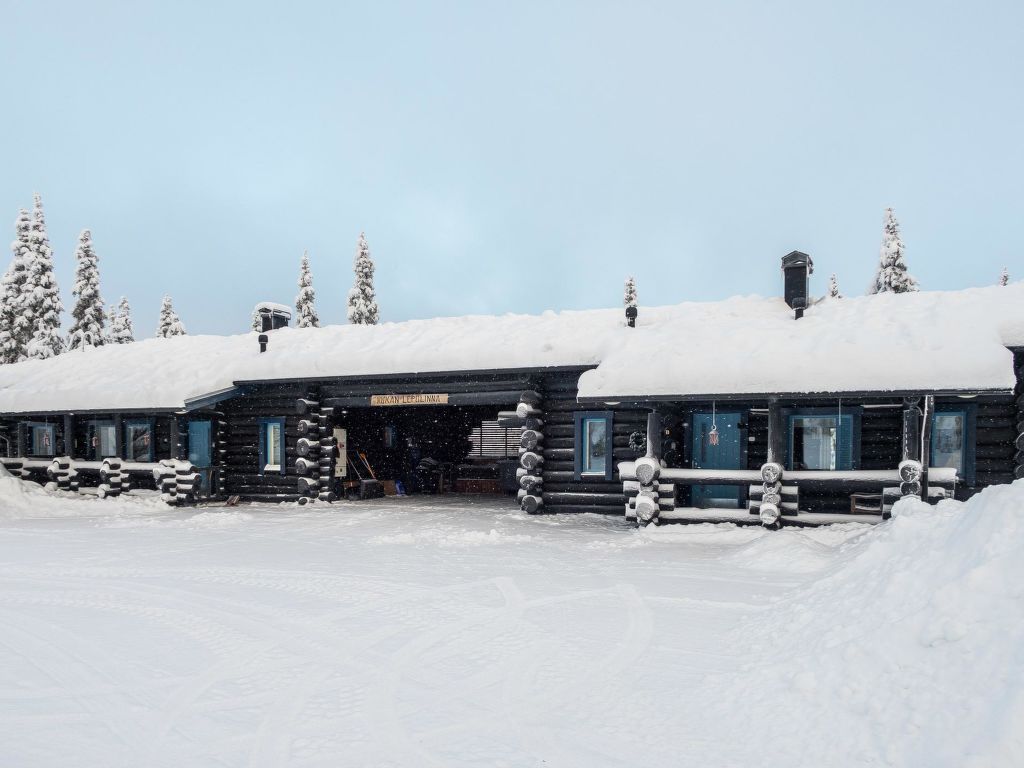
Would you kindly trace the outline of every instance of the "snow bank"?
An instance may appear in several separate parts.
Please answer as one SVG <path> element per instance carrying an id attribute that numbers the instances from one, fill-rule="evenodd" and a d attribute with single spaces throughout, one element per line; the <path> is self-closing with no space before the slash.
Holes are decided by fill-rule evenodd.
<path id="1" fill-rule="evenodd" d="M 0 413 L 76 410 L 179 409 L 192 399 L 227 389 L 238 381 L 601 365 L 580 377 L 581 396 L 612 399 L 632 395 L 662 395 L 914 389 L 1008 389 L 1015 383 L 1007 345 L 1024 344 L 1024 283 L 1003 287 L 829 300 L 814 305 L 799 322 L 781 299 L 752 297 L 640 309 L 637 328 L 626 328 L 623 309 L 553 312 L 536 315 L 473 316 L 379 324 L 277 329 L 270 334 L 269 351 L 260 355 L 255 334 L 173 337 L 80 350 L 53 358 L 0 366 Z"/>
<path id="2" fill-rule="evenodd" d="M 25 512 L 41 505 L 46 506 L 51 497 L 36 483 L 26 483 L 12 476 L 3 464 L 0 464 L 0 519 L 10 520 L 25 516 Z"/>
<path id="3" fill-rule="evenodd" d="M 156 494 L 146 498 L 101 499 L 92 495 L 63 494 L 56 495 L 47 491 L 37 483 L 24 481 L 11 475 L 4 465 L 0 463 L 0 521 L 8 521 L 37 518 L 48 518 L 119 514 L 128 511 L 134 512 L 163 511 L 167 509 Z"/>
<path id="4" fill-rule="evenodd" d="M 610 345 L 599 367 L 580 376 L 580 397 L 626 398 L 631 395 L 730 394 L 836 392 L 955 389 L 1010 389 L 1014 384 L 1012 357 L 1006 346 L 1024 345 L 1024 284 L 957 291 L 877 295 L 818 302 L 798 322 L 781 299 L 736 298 L 715 304 L 686 304 L 656 312 L 641 309 L 639 326 L 633 331 L 622 330 L 618 343 Z"/>
<path id="5" fill-rule="evenodd" d="M 839 564 L 809 585 L 737 631 L 735 641 L 756 650 L 757 661 L 737 675 L 713 679 L 720 700 L 730 704 L 730 717 L 741 719 L 748 743 L 771 744 L 775 765 L 830 765 L 877 764 L 879 754 L 892 766 L 1024 766 L 1024 480 L 1009 486 L 993 486 L 965 504 L 946 500 L 934 508 L 909 498 L 896 505 L 893 519 L 848 543 Z"/>

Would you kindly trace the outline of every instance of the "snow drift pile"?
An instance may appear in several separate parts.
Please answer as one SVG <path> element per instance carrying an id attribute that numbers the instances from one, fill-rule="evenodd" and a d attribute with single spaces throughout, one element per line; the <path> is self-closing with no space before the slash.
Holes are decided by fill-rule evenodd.
<path id="1" fill-rule="evenodd" d="M 0 520 L 12 520 L 29 517 L 39 517 L 51 514 L 60 514 L 60 509 L 68 507 L 66 501 L 57 498 L 48 493 L 37 483 L 24 482 L 10 474 L 6 467 L 0 464 Z"/>
<path id="2" fill-rule="evenodd" d="M 967 503 L 943 501 L 936 508 L 908 498 L 896 505 L 893 520 L 850 542 L 834 570 L 772 607 L 738 632 L 734 642 L 754 650 L 757 660 L 741 672 L 712 680 L 716 699 L 729 709 L 715 715 L 743 725 L 745 743 L 771 745 L 774 765 L 868 765 L 884 754 L 887 764 L 905 766 L 1024 766 L 1024 480 L 1011 485 L 990 487 Z"/>

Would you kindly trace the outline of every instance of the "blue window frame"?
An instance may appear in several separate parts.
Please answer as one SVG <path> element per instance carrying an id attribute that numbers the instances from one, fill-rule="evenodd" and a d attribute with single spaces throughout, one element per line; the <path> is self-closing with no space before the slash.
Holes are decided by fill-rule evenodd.
<path id="1" fill-rule="evenodd" d="M 154 454 L 155 429 L 153 420 L 129 420 L 124 423 L 124 460 L 131 462 L 152 462 Z"/>
<path id="2" fill-rule="evenodd" d="M 948 467 L 956 469 L 960 479 L 968 485 L 975 485 L 975 458 L 976 406 L 972 404 L 937 404 L 932 415 L 929 467 Z"/>
<path id="3" fill-rule="evenodd" d="M 98 461 L 108 457 L 118 456 L 118 443 L 116 426 L 113 420 L 90 420 L 87 424 L 87 460 Z"/>
<path id="4" fill-rule="evenodd" d="M 265 418 L 260 420 L 259 439 L 259 474 L 273 473 L 286 474 L 286 464 L 284 443 L 285 435 L 285 418 Z"/>
<path id="5" fill-rule="evenodd" d="M 26 424 L 28 435 L 28 456 L 48 457 L 54 456 L 56 451 L 56 432 L 55 425 L 42 422 L 30 422 Z"/>
<path id="6" fill-rule="evenodd" d="M 577 480 L 586 477 L 598 477 L 612 481 L 614 474 L 613 439 L 613 414 L 609 411 L 594 411 L 574 413 L 575 437 L 574 473 Z"/>
<path id="7" fill-rule="evenodd" d="M 860 442 L 861 410 L 856 407 L 837 409 L 809 408 L 787 411 L 787 468 L 793 470 L 849 470 L 858 469 L 860 465 Z"/>

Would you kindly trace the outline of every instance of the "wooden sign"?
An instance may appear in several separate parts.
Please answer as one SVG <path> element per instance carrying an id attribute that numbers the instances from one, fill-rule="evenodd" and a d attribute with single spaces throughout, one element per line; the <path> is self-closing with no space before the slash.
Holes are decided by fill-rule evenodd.
<path id="1" fill-rule="evenodd" d="M 446 405 L 448 402 L 448 394 L 424 394 L 401 394 L 371 395 L 370 400 L 370 406 L 401 406 L 424 405 Z"/>

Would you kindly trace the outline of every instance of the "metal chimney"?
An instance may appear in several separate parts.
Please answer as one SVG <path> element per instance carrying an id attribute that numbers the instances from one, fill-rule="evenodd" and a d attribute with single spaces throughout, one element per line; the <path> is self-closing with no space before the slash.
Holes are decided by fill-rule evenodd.
<path id="1" fill-rule="evenodd" d="M 781 264 L 784 275 L 784 297 L 786 302 L 795 312 L 795 318 L 799 319 L 809 304 L 809 277 L 813 272 L 813 261 L 808 254 L 798 251 L 793 251 L 782 258 Z"/>

